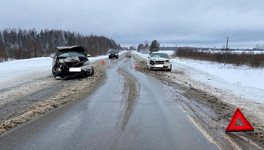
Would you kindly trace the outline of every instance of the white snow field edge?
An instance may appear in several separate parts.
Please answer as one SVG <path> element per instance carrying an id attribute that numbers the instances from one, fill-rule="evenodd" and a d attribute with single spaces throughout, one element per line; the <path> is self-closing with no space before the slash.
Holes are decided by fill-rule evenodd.
<path id="1" fill-rule="evenodd" d="M 26 59 L 16 60 L 12 60 L 0 63 L 0 73 L 1 71 L 0 78 L 0 83 L 7 82 L 5 81 L 11 80 L 17 78 L 21 76 L 37 73 L 43 72 L 48 72 L 51 76 L 52 58 L 48 57 L 39 57 L 37 58 Z M 100 55 L 102 56 L 90 57 L 89 58 L 90 62 L 93 62 L 97 60 L 104 59 L 108 58 L 108 55 Z M 121 55 L 123 54 L 127 51 L 122 51 L 118 54 Z M 44 74 L 47 75 L 46 73 Z"/>
<path id="2" fill-rule="evenodd" d="M 233 94 L 244 99 L 260 103 L 264 103 L 264 68 L 252 68 L 248 66 L 237 66 L 229 64 L 225 65 L 220 63 L 205 61 L 194 60 L 188 59 L 172 58 L 171 62 L 173 66 L 172 71 L 183 71 L 187 76 L 196 81 L 205 84 L 209 86 L 223 90 L 228 93 Z M 136 52 L 132 52 L 134 53 L 146 59 L 148 58 L 148 54 L 143 54 Z M 237 104 L 234 100 L 229 102 L 233 104 Z"/>

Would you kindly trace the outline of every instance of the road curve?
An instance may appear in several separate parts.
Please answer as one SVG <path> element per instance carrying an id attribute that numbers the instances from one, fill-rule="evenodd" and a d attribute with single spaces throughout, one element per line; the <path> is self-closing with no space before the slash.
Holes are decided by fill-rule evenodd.
<path id="1" fill-rule="evenodd" d="M 167 91 L 168 87 L 158 80 L 141 72 L 135 71 L 133 58 L 122 58 L 111 65 L 106 69 L 106 79 L 96 91 L 88 97 L 80 101 L 68 105 L 52 112 L 21 127 L 15 129 L 0 137 L 0 149 L 35 150 L 47 149 L 52 150 L 71 150 L 76 149 L 80 150 L 95 149 L 160 149 L 164 150 L 169 149 L 190 149 L 213 150 L 219 148 L 201 132 L 190 118 L 187 112 L 183 112 Z"/>

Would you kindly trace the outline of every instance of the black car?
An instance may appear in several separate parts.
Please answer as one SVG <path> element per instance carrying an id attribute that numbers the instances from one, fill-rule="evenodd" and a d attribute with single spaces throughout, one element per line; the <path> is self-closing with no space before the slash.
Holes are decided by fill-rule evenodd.
<path id="1" fill-rule="evenodd" d="M 113 59 L 114 58 L 118 59 L 119 57 L 118 51 L 114 50 L 111 50 L 109 53 L 109 59 Z"/>
<path id="2" fill-rule="evenodd" d="M 85 49 L 83 47 L 79 46 L 69 46 L 65 47 L 57 47 L 57 50 L 55 54 L 50 54 L 53 59 L 52 68 L 52 72 L 53 76 L 57 79 L 66 79 L 80 76 L 85 77 L 91 76 L 94 74 L 94 70 L 90 63 L 88 58 L 90 55 L 85 53 Z"/>
<path id="3" fill-rule="evenodd" d="M 124 57 L 131 58 L 131 52 L 127 52 L 125 55 L 126 56 Z"/>

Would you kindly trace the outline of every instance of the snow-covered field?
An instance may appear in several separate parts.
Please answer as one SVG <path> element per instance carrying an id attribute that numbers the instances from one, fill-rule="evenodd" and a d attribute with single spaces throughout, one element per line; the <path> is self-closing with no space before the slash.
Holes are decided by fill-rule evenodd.
<path id="1" fill-rule="evenodd" d="M 251 68 L 247 66 L 243 66 L 239 67 L 232 65 L 225 65 L 220 63 L 216 63 L 205 61 L 200 61 L 184 59 L 176 59 L 178 58 L 172 60 L 173 66 L 174 64 L 174 69 L 181 68 L 185 70 L 185 72 L 195 80 L 209 85 L 213 87 L 219 88 L 236 95 L 237 96 L 241 97 L 258 102 L 264 102 L 264 77 L 263 79 L 264 73 L 264 68 Z"/>
<path id="2" fill-rule="evenodd" d="M 52 58 L 48 57 L 39 57 L 37 58 L 26 59 L 16 60 L 12 60 L 0 63 L 0 73 L 1 71 L 0 78 L 0 83 L 16 78 L 27 75 L 37 73 L 35 74 L 39 74 L 43 75 L 38 77 L 41 77 L 48 74 L 46 73 L 49 73 L 51 76 Z M 102 56 L 91 57 L 89 58 L 90 62 L 93 62 L 97 60 L 104 59 L 108 58 L 108 55 L 100 55 Z M 122 55 L 127 52 L 126 51 L 123 51 L 119 52 L 119 55 Z"/>
<path id="3" fill-rule="evenodd" d="M 226 51 L 222 50 L 200 50 L 200 52 L 216 53 L 224 53 L 228 52 L 226 53 L 239 54 L 243 53 L 250 54 L 264 54 L 264 51 L 251 51 L 243 50 L 245 51 L 239 50 Z"/>
<path id="4" fill-rule="evenodd" d="M 5 62 L 0 63 L 0 73 L 1 71 L 0 78 L 0 83 L 4 81 L 10 80 L 17 77 L 28 74 L 31 74 L 35 72 L 41 72 L 49 70 L 51 70 L 52 58 L 48 57 L 38 57 L 40 58 L 36 58 L 17 60 L 13 60 Z"/>
<path id="5" fill-rule="evenodd" d="M 169 55 L 174 55 L 175 51 L 169 50 L 162 50 L 159 52 L 163 52 L 168 54 Z"/>
<path id="6" fill-rule="evenodd" d="M 264 103 L 264 68 L 253 68 L 246 66 L 242 66 L 226 65 L 219 63 L 204 61 L 185 59 L 173 58 L 171 61 L 173 65 L 173 71 L 182 71 L 192 79 L 198 82 L 200 82 L 209 86 L 223 90 L 228 93 L 233 94 L 239 97 L 247 99 L 252 101 Z M 148 55 L 135 52 L 137 54 L 142 57 L 146 59 Z"/>
<path id="7" fill-rule="evenodd" d="M 47 73 L 51 75 L 52 59 L 53 58 L 47 57 L 40 57 L 36 58 L 27 59 L 17 60 L 13 60 L 5 62 L 0 63 L 0 70 L 1 74 L 0 75 L 0 83 L 17 78 L 23 76 L 36 73 L 36 74 L 43 73 L 46 75 L 47 75 Z M 89 58 L 90 62 L 93 62 L 97 60 L 102 59 L 108 58 L 108 56 L 106 55 L 101 55 L 103 56 L 91 57 Z M 121 55 L 126 52 L 123 51 L 119 53 Z"/>

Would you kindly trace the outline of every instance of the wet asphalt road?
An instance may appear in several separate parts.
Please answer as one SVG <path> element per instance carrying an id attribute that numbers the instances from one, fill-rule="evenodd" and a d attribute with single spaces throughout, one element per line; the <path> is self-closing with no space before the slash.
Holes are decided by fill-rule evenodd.
<path id="1" fill-rule="evenodd" d="M 42 117 L 12 131 L 0 137 L 0 150 L 10 150 L 14 149 L 21 150 L 64 150 L 109 149 L 163 149 L 161 150 L 172 149 L 209 150 L 218 149 L 216 145 L 210 142 L 197 128 L 188 117 L 186 112 L 184 113 L 174 101 L 172 94 L 168 92 L 168 87 L 158 80 L 141 72 L 135 71 L 133 58 L 121 58 L 110 65 L 106 71 L 107 77 L 100 87 L 91 95 L 84 100 L 70 104 L 60 109 L 54 111 Z"/>

